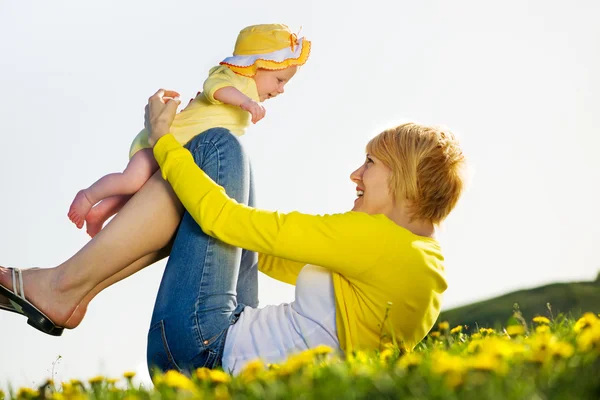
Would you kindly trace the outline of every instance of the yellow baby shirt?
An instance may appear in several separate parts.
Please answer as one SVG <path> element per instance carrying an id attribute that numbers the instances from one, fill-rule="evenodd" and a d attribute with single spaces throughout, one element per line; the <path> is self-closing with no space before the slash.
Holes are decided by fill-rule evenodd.
<path id="1" fill-rule="evenodd" d="M 208 77 L 204 83 L 203 90 L 186 108 L 176 115 L 170 131 L 179 143 L 184 145 L 195 136 L 211 128 L 218 127 L 226 128 L 239 137 L 243 135 L 250 123 L 251 117 L 250 113 L 236 106 L 222 103 L 214 98 L 214 93 L 221 88 L 231 86 L 235 87 L 251 99 L 258 102 L 259 96 L 254 79 L 237 74 L 226 66 L 216 66 L 211 69 Z M 144 128 L 135 138 L 131 145 L 129 155 L 130 159 L 139 150 L 151 147 L 148 142 L 148 131 Z"/>

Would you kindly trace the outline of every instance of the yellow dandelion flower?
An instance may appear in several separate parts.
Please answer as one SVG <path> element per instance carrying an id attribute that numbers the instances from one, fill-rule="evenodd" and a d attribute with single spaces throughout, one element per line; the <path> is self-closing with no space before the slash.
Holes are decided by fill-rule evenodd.
<path id="1" fill-rule="evenodd" d="M 325 345 L 320 345 L 308 351 L 314 355 L 323 355 L 333 353 L 334 350 L 330 347 Z"/>
<path id="2" fill-rule="evenodd" d="M 505 372 L 505 365 L 500 357 L 490 353 L 482 352 L 468 359 L 467 363 L 470 368 L 475 370 L 486 371 L 501 373 Z"/>
<path id="3" fill-rule="evenodd" d="M 53 400 L 65 400 L 66 398 L 64 394 L 59 392 L 52 392 L 51 396 L 50 394 L 50 399 Z M 0 395 L 0 399 L 2 398 Z"/>
<path id="4" fill-rule="evenodd" d="M 39 397 L 39 391 L 29 388 L 23 387 L 25 388 L 20 388 L 17 392 L 17 399 L 28 399 L 32 398 Z"/>
<path id="5" fill-rule="evenodd" d="M 547 325 L 540 325 L 535 328 L 536 333 L 545 333 L 550 332 L 550 327 Z"/>
<path id="6" fill-rule="evenodd" d="M 467 346 L 467 353 L 484 353 L 488 355 L 505 359 L 509 359 L 518 353 L 522 353 L 524 351 L 521 344 L 514 343 L 511 339 L 507 340 L 503 337 L 493 336 L 471 341 Z"/>
<path id="7" fill-rule="evenodd" d="M 439 331 L 434 331 L 429 333 L 429 336 L 433 338 L 439 338 L 441 334 Z"/>
<path id="8" fill-rule="evenodd" d="M 62 383 L 61 384 L 62 392 L 66 394 L 69 394 L 73 392 L 74 391 L 74 387 L 70 383 L 64 382 Z"/>
<path id="9" fill-rule="evenodd" d="M 91 378 L 88 380 L 88 383 L 92 385 L 100 384 L 105 381 L 106 378 L 103 376 L 99 375 Z"/>
<path id="10" fill-rule="evenodd" d="M 84 389 L 83 383 L 80 380 L 76 379 L 71 379 L 69 382 L 70 385 L 79 389 Z"/>
<path id="11" fill-rule="evenodd" d="M 124 378 L 129 380 L 133 379 L 136 375 L 136 372 L 130 371 L 128 371 L 123 374 L 123 376 Z"/>
<path id="12" fill-rule="evenodd" d="M 231 380 L 231 376 L 227 373 L 223 371 L 219 370 L 211 370 L 210 373 L 210 379 L 212 382 L 219 383 L 229 383 Z"/>
<path id="13" fill-rule="evenodd" d="M 438 328 L 440 331 L 444 331 L 449 329 L 450 326 L 448 321 L 445 321 L 438 323 Z"/>
<path id="14" fill-rule="evenodd" d="M 559 341 L 557 337 L 550 333 L 540 333 L 527 340 L 527 344 L 529 345 L 529 351 L 525 354 L 525 359 L 537 363 L 545 363 L 550 361 L 554 357 L 567 358 L 571 357 L 574 352 L 574 349 L 572 345 L 566 342 Z"/>
<path id="15" fill-rule="evenodd" d="M 459 386 L 463 383 L 465 374 L 467 370 L 467 365 L 463 357 L 451 355 L 443 351 L 436 350 L 432 354 L 432 365 L 431 369 L 433 373 L 444 376 L 444 381 L 449 387 L 453 389 Z"/>
<path id="16" fill-rule="evenodd" d="M 265 366 L 263 361 L 259 359 L 256 359 L 256 360 L 248 362 L 241 371 L 246 373 L 250 372 L 255 374 L 264 370 Z"/>
<path id="17" fill-rule="evenodd" d="M 462 325 L 459 325 L 455 327 L 450 330 L 451 335 L 452 334 L 461 333 L 463 329 Z"/>
<path id="18" fill-rule="evenodd" d="M 471 335 L 471 339 L 476 340 L 478 340 L 482 338 L 482 335 L 479 333 L 474 333 Z"/>
<path id="19" fill-rule="evenodd" d="M 596 324 L 580 332 L 577 337 L 577 341 L 578 349 L 582 352 L 587 352 L 594 348 L 600 349 L 600 324 Z"/>
<path id="20" fill-rule="evenodd" d="M 470 353 L 475 353 L 480 351 L 483 345 L 483 343 L 484 341 L 480 339 L 476 339 L 470 341 L 467 346 L 467 352 Z"/>
<path id="21" fill-rule="evenodd" d="M 119 380 L 120 379 L 114 378 L 107 378 L 106 381 L 109 385 L 115 385 Z"/>
<path id="22" fill-rule="evenodd" d="M 187 390 L 192 391 L 195 389 L 194 383 L 185 375 L 175 370 L 168 370 L 162 377 L 161 382 L 172 388 Z"/>
<path id="23" fill-rule="evenodd" d="M 393 349 L 389 349 L 389 348 L 382 351 L 379 356 L 380 360 L 381 361 L 385 363 L 389 361 L 391 357 L 395 354 L 395 351 Z"/>
<path id="24" fill-rule="evenodd" d="M 537 316 L 532 319 L 532 320 L 534 323 L 543 324 L 550 324 L 550 320 L 547 318 L 543 316 Z"/>
<path id="25" fill-rule="evenodd" d="M 516 336 L 521 335 L 525 333 L 525 329 L 522 325 L 518 325 L 514 324 L 516 325 L 510 325 L 506 327 L 506 333 L 511 336 Z"/>
<path id="26" fill-rule="evenodd" d="M 600 321 L 596 315 L 592 313 L 588 312 L 583 315 L 575 324 L 573 330 L 577 333 L 587 328 L 591 327 L 600 323 Z"/>
<path id="27" fill-rule="evenodd" d="M 291 356 L 287 359 L 285 363 L 281 366 L 280 373 L 284 375 L 291 374 L 299 370 L 305 366 L 313 362 L 313 358 L 311 353 L 305 351 Z"/>
<path id="28" fill-rule="evenodd" d="M 418 366 L 422 362 L 422 358 L 421 354 L 415 352 L 411 352 L 405 354 L 398 360 L 396 365 L 401 368 L 404 369 L 409 369 L 409 368 Z"/>
<path id="29" fill-rule="evenodd" d="M 231 399 L 231 394 L 230 396 L 229 390 L 226 385 L 222 384 L 220 384 L 215 387 L 215 392 L 214 390 L 216 400 L 227 400 Z"/>
<path id="30" fill-rule="evenodd" d="M 206 381 L 210 380 L 210 374 L 211 370 L 210 369 L 205 367 L 201 367 L 201 368 L 196 369 L 195 373 L 198 379 L 199 379 L 202 381 Z"/>
<path id="31" fill-rule="evenodd" d="M 495 334 L 496 332 L 494 329 L 490 328 L 480 328 L 479 332 L 482 336 L 486 336 Z"/>
<path id="32" fill-rule="evenodd" d="M 365 364 L 369 363 L 370 359 L 369 355 L 366 352 L 358 350 L 351 354 L 347 357 L 348 361 L 352 364 L 357 363 L 361 364 Z"/>
<path id="33" fill-rule="evenodd" d="M 245 365 L 240 373 L 241 379 L 246 382 L 250 382 L 254 380 L 265 370 L 265 366 L 262 360 L 258 359 L 249 362 Z"/>
<path id="34" fill-rule="evenodd" d="M 570 358 L 574 353 L 574 348 L 570 343 L 564 342 L 557 342 L 551 349 L 552 354 L 561 358 Z"/>
<path id="35" fill-rule="evenodd" d="M 439 374 L 445 374 L 451 372 L 464 372 L 467 367 L 463 357 L 451 355 L 443 351 L 434 351 L 432 355 L 432 372 Z"/>

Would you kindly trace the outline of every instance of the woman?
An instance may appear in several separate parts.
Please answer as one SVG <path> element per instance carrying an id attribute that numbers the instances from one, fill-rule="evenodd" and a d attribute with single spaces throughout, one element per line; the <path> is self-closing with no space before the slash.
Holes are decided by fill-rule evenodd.
<path id="1" fill-rule="evenodd" d="M 394 336 L 404 349 L 411 349 L 426 335 L 440 312 L 440 297 L 446 288 L 441 250 L 434 237 L 435 227 L 452 211 L 464 187 L 461 172 L 465 162 L 456 138 L 445 130 L 409 123 L 384 131 L 368 143 L 366 162 L 349 176 L 357 185 L 357 197 L 352 211 L 341 214 L 318 216 L 296 213 L 282 214 L 252 208 L 252 185 L 248 162 L 237 139 L 224 129 L 211 129 L 193 139 L 184 149 L 168 132 L 179 102 L 175 92 L 160 90 L 150 98 L 147 108 L 151 144 L 163 176 L 155 175 L 93 240 L 66 262 L 52 269 L 0 269 L 0 293 L 12 301 L 0 300 L 6 310 L 25 313 L 30 324 L 49 334 L 60 334 L 63 328 L 75 328 L 83 319 L 88 302 L 103 289 L 171 253 L 157 297 L 148 338 L 148 363 L 151 368 L 187 371 L 204 366 L 238 372 L 247 361 L 260 357 L 270 363 L 283 361 L 290 353 L 324 344 L 342 352 L 379 347 L 383 338 Z M 296 285 L 296 300 L 291 303 L 257 309 L 257 268 L 272 277 Z M 259 252 L 258 265 L 253 252 Z"/>

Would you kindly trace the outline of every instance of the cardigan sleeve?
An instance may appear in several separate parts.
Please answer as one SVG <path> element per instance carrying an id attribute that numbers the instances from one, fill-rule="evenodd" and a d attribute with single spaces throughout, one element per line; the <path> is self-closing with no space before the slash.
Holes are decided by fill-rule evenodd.
<path id="1" fill-rule="evenodd" d="M 217 184 L 196 165 L 190 152 L 177 142 L 169 133 L 160 139 L 154 148 L 154 153 L 161 170 L 163 178 L 168 181 L 186 209 L 205 233 L 231 245 L 300 263 L 318 265 L 351 278 L 366 274 L 375 264 L 379 255 L 385 251 L 390 241 L 384 229 L 380 229 L 387 224 L 381 220 L 382 215 L 371 215 L 359 212 L 327 215 L 311 215 L 298 212 L 283 213 L 258 209 L 241 204 L 228 197 L 223 188 Z"/>

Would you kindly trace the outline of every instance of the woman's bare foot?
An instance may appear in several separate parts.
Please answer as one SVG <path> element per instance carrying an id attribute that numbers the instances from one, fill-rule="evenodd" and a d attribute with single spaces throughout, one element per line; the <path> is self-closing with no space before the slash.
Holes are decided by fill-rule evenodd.
<path id="1" fill-rule="evenodd" d="M 60 278 L 59 274 L 55 268 L 45 269 L 34 268 L 22 270 L 23 282 L 24 290 L 26 299 L 42 312 L 57 326 L 72 329 L 79 325 L 83 319 L 89 300 L 86 302 L 84 298 L 85 294 L 79 293 L 80 289 L 61 290 Z M 0 267 L 0 284 L 9 289 L 12 289 L 12 275 L 10 270 L 4 267 Z"/>
<path id="2" fill-rule="evenodd" d="M 85 220 L 93 205 L 86 195 L 84 190 L 80 190 L 75 197 L 70 207 L 68 214 L 69 219 L 76 225 L 78 229 L 82 228 Z"/>

